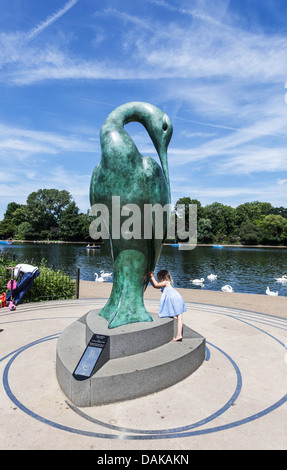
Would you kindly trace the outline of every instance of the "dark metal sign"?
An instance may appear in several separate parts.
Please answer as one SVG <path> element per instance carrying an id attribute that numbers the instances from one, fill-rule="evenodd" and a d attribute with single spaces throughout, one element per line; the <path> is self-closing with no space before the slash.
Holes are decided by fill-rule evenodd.
<path id="1" fill-rule="evenodd" d="M 74 371 L 73 375 L 76 380 L 84 380 L 89 378 L 106 363 L 109 359 L 110 355 L 109 340 L 109 336 L 97 334 L 94 334 L 90 340 L 81 358 Z"/>

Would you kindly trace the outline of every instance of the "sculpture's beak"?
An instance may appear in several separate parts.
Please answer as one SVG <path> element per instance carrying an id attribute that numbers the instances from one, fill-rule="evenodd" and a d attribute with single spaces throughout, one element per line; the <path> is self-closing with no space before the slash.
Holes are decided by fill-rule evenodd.
<path id="1" fill-rule="evenodd" d="M 168 168 L 167 151 L 166 149 L 162 149 L 159 153 L 159 157 L 161 162 L 163 172 L 166 182 L 168 190 L 168 199 L 169 203 L 171 202 L 170 185 L 169 172 Z"/>
<path id="2" fill-rule="evenodd" d="M 158 111 L 153 113 L 153 119 L 146 121 L 146 128 L 153 142 L 161 162 L 162 169 L 165 179 L 167 185 L 168 193 L 168 200 L 169 204 L 171 203 L 170 184 L 168 165 L 167 154 L 167 148 L 172 136 L 173 130 L 171 122 L 168 116 L 164 114 Z"/>

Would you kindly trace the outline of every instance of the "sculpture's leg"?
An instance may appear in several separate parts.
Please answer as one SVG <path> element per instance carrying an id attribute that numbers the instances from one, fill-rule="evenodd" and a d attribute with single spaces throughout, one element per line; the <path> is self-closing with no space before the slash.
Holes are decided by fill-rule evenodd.
<path id="1" fill-rule="evenodd" d="M 109 299 L 104 308 L 100 311 L 99 315 L 105 318 L 109 324 L 109 328 L 113 328 L 119 326 L 130 323 L 137 322 L 154 321 L 146 310 L 143 300 L 143 295 L 147 272 L 147 262 L 143 253 L 135 250 L 122 250 L 116 258 L 114 265 L 114 278 L 112 291 Z"/>

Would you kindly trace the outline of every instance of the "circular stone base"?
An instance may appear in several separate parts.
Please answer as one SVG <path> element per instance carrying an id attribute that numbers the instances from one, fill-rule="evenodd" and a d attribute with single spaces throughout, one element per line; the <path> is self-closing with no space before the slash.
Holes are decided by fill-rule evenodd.
<path id="1" fill-rule="evenodd" d="M 184 337 L 182 342 L 175 343 L 172 339 L 174 335 L 174 320 L 169 318 L 159 319 L 157 315 L 151 313 L 154 322 L 147 322 L 133 323 L 112 329 L 108 329 L 108 322 L 97 314 L 101 310 L 92 310 L 64 330 L 57 343 L 56 368 L 58 381 L 62 389 L 69 399 L 77 406 L 87 406 L 100 405 L 132 399 L 162 390 L 182 380 L 195 371 L 205 359 L 205 339 L 197 333 L 184 325 Z M 95 334 L 109 336 L 109 360 L 105 363 L 90 377 L 83 380 L 78 380 L 72 375 L 91 338 Z"/>

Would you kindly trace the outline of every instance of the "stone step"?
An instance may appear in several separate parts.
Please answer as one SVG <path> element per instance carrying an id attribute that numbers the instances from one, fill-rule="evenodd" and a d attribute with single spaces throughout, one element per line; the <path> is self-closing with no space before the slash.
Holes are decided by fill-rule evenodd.
<path id="1" fill-rule="evenodd" d="M 160 319 L 157 314 L 150 314 L 154 321 L 150 322 L 132 323 L 112 329 L 107 328 L 107 321 L 99 315 L 100 310 L 95 309 L 90 311 L 83 320 L 86 324 L 86 339 L 87 345 L 94 332 L 110 336 L 110 359 L 121 357 L 128 356 L 156 348 L 170 341 L 174 335 L 174 323 L 177 321 L 170 318 L 164 318 Z"/>
<path id="2" fill-rule="evenodd" d="M 180 343 L 176 343 L 172 341 L 164 345 L 149 351 L 135 355 L 123 358 L 119 358 L 108 361 L 91 379 L 91 405 L 103 404 L 132 399 L 160 391 L 175 384 L 189 376 L 198 368 L 205 358 L 205 345 L 203 339 L 197 338 L 186 338 Z"/>
<path id="3" fill-rule="evenodd" d="M 63 332 L 58 341 L 56 367 L 59 384 L 66 395 L 76 406 L 89 406 L 100 405 L 133 399 L 162 390 L 186 378 L 198 368 L 205 359 L 205 339 L 197 333 L 184 325 L 184 337 L 182 342 L 172 342 L 173 328 L 173 320 L 168 320 L 161 324 L 151 326 L 153 322 L 149 322 L 143 326 L 143 322 L 130 325 L 126 325 L 123 331 L 116 329 L 109 330 L 106 326 L 100 331 L 92 332 L 86 321 L 89 313 L 72 324 Z M 92 376 L 84 380 L 78 380 L 72 375 L 89 341 L 91 333 L 107 334 L 113 332 L 110 337 L 115 351 L 123 350 L 122 345 L 119 349 L 115 344 L 119 341 L 124 344 L 123 336 L 127 342 L 138 342 L 141 332 L 149 329 L 162 338 L 160 346 L 128 355 L 121 355 L 117 353 Z M 162 340 L 166 335 L 166 331 L 161 335 L 161 330 L 166 328 L 168 324 L 172 326 L 172 337 L 166 341 Z M 127 329 L 134 330 L 127 333 Z M 130 345 L 123 349 L 128 350 Z"/>

